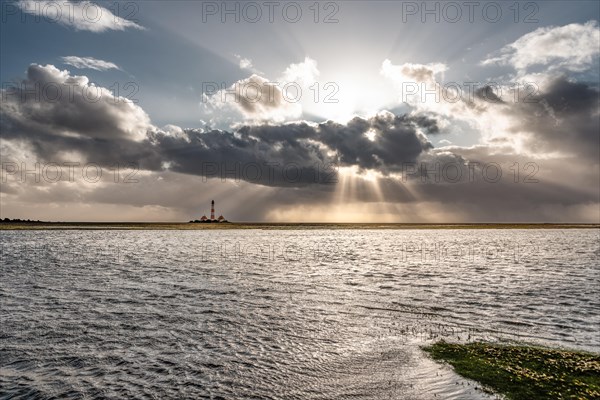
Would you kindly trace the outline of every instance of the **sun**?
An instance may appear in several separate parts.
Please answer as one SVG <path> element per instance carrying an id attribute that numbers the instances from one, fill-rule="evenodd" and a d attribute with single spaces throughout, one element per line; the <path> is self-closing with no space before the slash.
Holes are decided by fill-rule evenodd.
<path id="1" fill-rule="evenodd" d="M 310 96 L 303 96 L 303 109 L 309 114 L 313 114 L 321 117 L 325 120 L 330 120 L 341 123 L 346 123 L 356 116 L 367 117 L 374 115 L 384 109 L 388 108 L 397 101 L 398 94 L 386 84 L 382 77 L 376 74 L 363 74 L 358 76 L 353 73 L 336 71 L 329 74 L 324 70 L 319 79 L 309 92 Z"/>

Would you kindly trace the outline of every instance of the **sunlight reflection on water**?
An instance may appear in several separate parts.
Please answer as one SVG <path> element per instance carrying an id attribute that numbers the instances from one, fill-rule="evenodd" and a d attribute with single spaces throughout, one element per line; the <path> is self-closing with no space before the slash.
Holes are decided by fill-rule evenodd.
<path id="1" fill-rule="evenodd" d="M 0 362 L 3 397 L 47 398 L 55 396 L 182 398 L 393 398 L 428 399 L 433 397 L 462 399 L 486 397 L 471 384 L 423 356 L 418 346 L 436 340 L 514 340 L 597 351 L 600 345 L 597 329 L 600 321 L 599 231 L 595 230 L 225 230 L 219 231 L 5 231 L 1 233 L 2 257 L 0 292 L 2 315 Z"/>

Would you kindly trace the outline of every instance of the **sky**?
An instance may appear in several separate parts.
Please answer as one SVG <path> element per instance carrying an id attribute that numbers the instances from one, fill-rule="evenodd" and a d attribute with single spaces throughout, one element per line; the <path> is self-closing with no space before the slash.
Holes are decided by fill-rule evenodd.
<path id="1" fill-rule="evenodd" d="M 599 106 L 600 6 L 599 1 L 447 2 L 378 1 L 268 2 L 2 0 L 0 32 L 0 154 L 1 158 L 0 217 L 56 221 L 189 221 L 210 213 L 210 201 L 215 199 L 217 212 L 232 221 L 300 222 L 600 222 L 600 110 Z"/>

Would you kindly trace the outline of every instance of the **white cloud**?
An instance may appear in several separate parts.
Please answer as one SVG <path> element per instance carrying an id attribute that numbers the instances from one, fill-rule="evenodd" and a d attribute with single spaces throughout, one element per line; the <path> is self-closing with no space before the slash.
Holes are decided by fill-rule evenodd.
<path id="1" fill-rule="evenodd" d="M 317 67 L 317 62 L 309 57 L 305 57 L 305 61 L 298 63 L 289 65 L 283 73 L 282 77 L 280 79 L 281 82 L 286 83 L 294 82 L 302 86 L 309 86 L 315 82 L 320 73 Z"/>
<path id="2" fill-rule="evenodd" d="M 146 29 L 132 21 L 127 20 L 115 15 L 108 9 L 89 1 L 82 1 L 78 2 L 66 0 L 57 1 L 43 0 L 21 0 L 16 4 L 25 12 L 43 18 L 48 21 L 53 21 L 65 26 L 71 27 L 76 30 L 85 31 L 89 31 L 97 33 L 109 30 L 117 30 L 121 31 L 128 28 L 139 29 Z"/>
<path id="3" fill-rule="evenodd" d="M 590 21 L 584 24 L 575 23 L 559 27 L 542 27 L 521 37 L 514 42 L 502 48 L 497 56 L 490 55 L 482 64 L 487 65 L 496 63 L 504 65 L 511 65 L 521 71 L 535 65 L 550 66 L 550 69 L 565 68 L 574 71 L 582 71 L 589 67 L 597 58 L 600 53 L 600 30 L 596 21 Z"/>
<path id="4" fill-rule="evenodd" d="M 248 58 L 246 58 L 236 54 L 235 56 L 239 61 L 239 65 L 240 69 L 252 70 L 253 68 L 252 60 Z"/>
<path id="5" fill-rule="evenodd" d="M 250 59 L 245 58 L 241 58 L 239 64 L 240 68 L 243 69 L 250 69 L 253 67 L 252 62 Z"/>
<path id="6" fill-rule="evenodd" d="M 189 143 L 190 141 L 189 137 L 186 135 L 184 130 L 180 127 L 176 125 L 171 124 L 167 124 L 160 129 L 160 131 L 163 135 L 183 140 Z"/>
<path id="7" fill-rule="evenodd" d="M 64 63 L 80 69 L 85 68 L 94 69 L 99 71 L 103 71 L 111 69 L 116 69 L 120 70 L 120 67 L 115 64 L 114 63 L 91 57 L 64 56 L 62 59 Z"/>

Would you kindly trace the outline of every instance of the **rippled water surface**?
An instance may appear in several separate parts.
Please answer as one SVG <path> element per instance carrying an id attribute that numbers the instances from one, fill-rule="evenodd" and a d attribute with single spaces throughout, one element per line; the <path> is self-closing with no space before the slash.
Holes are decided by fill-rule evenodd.
<path id="1" fill-rule="evenodd" d="M 447 367 L 432 363 L 418 347 L 433 340 L 514 340 L 599 351 L 600 297 L 599 230 L 276 230 L 165 231 L 1 231 L 2 256 L 1 273 L 0 379 L 2 398 L 134 398 L 377 399 L 486 398 L 474 384 L 460 379 Z"/>

